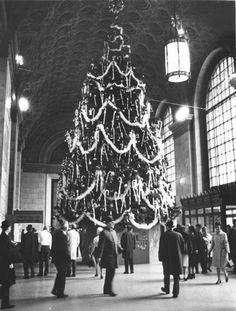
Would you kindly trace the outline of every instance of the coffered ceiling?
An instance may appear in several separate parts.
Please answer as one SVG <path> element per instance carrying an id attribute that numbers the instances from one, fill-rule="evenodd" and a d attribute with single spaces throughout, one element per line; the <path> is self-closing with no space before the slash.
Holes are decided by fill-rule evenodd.
<path id="1" fill-rule="evenodd" d="M 81 96 L 81 87 L 91 62 L 98 62 L 103 52 L 103 45 L 114 17 L 108 10 L 108 0 L 66 0 L 62 1 L 1 1 L 4 5 L 6 14 L 1 16 L 0 25 L 0 52 L 14 34 L 18 44 L 18 52 L 24 56 L 25 63 L 19 72 L 20 76 L 20 89 L 22 94 L 30 99 L 31 105 L 30 111 L 25 113 L 21 125 L 22 136 L 25 140 L 25 158 L 27 162 L 37 161 L 37 156 L 47 141 L 51 140 L 54 135 L 63 137 L 65 131 L 73 125 L 74 111 Z M 147 87 L 147 97 L 159 100 L 152 103 L 155 111 L 159 101 L 166 99 L 177 102 L 187 100 L 191 102 L 196 79 L 203 61 L 213 47 L 223 40 L 229 39 L 234 45 L 234 25 L 235 16 L 234 1 L 150 0 L 125 0 L 125 9 L 120 15 L 118 21 L 124 28 L 125 39 L 131 46 L 131 59 L 139 74 L 144 77 Z M 173 12 L 177 12 L 181 18 L 190 38 L 191 68 L 191 78 L 190 82 L 173 85 L 166 82 L 164 70 L 164 48 L 170 29 L 170 19 Z"/>

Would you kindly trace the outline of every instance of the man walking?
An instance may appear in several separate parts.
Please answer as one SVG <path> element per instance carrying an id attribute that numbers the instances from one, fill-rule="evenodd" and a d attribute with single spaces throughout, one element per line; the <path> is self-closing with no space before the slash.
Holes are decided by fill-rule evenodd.
<path id="1" fill-rule="evenodd" d="M 49 261 L 50 253 L 52 242 L 52 237 L 50 232 L 48 231 L 46 226 L 44 226 L 42 231 L 39 234 L 39 271 L 38 276 L 43 276 L 43 263 L 45 263 L 44 277 L 45 276 L 47 276 L 49 269 Z"/>
<path id="2" fill-rule="evenodd" d="M 121 246 L 123 249 L 123 256 L 125 264 L 125 272 L 123 273 L 128 274 L 129 272 L 129 265 L 130 267 L 130 272 L 133 273 L 134 273 L 133 262 L 133 252 L 135 248 L 135 236 L 133 232 L 132 231 L 132 226 L 128 224 L 126 228 L 126 231 L 122 234 L 121 239 Z"/>
<path id="3" fill-rule="evenodd" d="M 160 289 L 168 295 L 170 291 L 170 275 L 173 275 L 174 282 L 173 289 L 173 298 L 177 298 L 179 294 L 179 275 L 183 273 L 182 256 L 184 249 L 184 240 L 182 236 L 179 232 L 173 231 L 173 221 L 169 220 L 166 224 L 166 231 L 161 235 L 159 247 L 159 261 L 161 261 L 163 265 L 164 281 L 164 286 Z"/>
<path id="4" fill-rule="evenodd" d="M 98 246 L 98 262 L 100 263 L 101 261 L 101 266 L 102 268 L 106 268 L 106 273 L 103 291 L 104 294 L 107 294 L 111 296 L 116 296 L 116 295 L 113 291 L 112 285 L 115 273 L 115 270 L 118 266 L 118 259 L 117 261 L 118 250 L 121 250 L 121 248 L 118 241 L 117 235 L 114 229 L 114 224 L 113 219 L 111 216 L 107 216 L 105 220 L 106 224 L 106 228 L 100 233 L 100 236 Z"/>

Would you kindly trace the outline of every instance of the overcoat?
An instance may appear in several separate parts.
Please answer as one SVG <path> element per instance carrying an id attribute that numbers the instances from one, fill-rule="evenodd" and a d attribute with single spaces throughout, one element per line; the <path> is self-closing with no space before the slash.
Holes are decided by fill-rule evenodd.
<path id="1" fill-rule="evenodd" d="M 33 262 L 37 262 L 38 257 L 37 254 L 38 249 L 36 240 L 35 235 L 33 232 L 28 232 L 24 234 L 22 240 L 22 249 L 23 259 L 29 261 Z"/>
<path id="2" fill-rule="evenodd" d="M 11 250 L 14 246 L 11 241 L 9 236 L 3 231 L 0 236 L 0 284 L 9 286 L 13 284 L 15 284 L 15 272 L 14 268 L 12 269 L 9 268 L 9 265 L 13 264 L 13 263 L 10 256 Z"/>
<path id="3" fill-rule="evenodd" d="M 211 247 L 213 251 L 212 258 L 212 266 L 216 267 L 217 268 L 224 268 L 226 265 L 228 261 L 228 253 L 230 252 L 229 248 L 228 237 L 227 239 L 227 234 L 221 230 L 220 233 L 214 233 L 212 239 L 212 245 Z"/>
<path id="4" fill-rule="evenodd" d="M 135 234 L 130 231 L 126 232 L 124 232 L 121 237 L 121 246 L 123 249 L 123 255 L 122 255 L 124 259 L 133 259 L 133 251 L 135 248 Z"/>
<path id="5" fill-rule="evenodd" d="M 69 250 L 68 245 L 68 239 L 66 234 L 63 230 L 59 229 L 57 230 L 55 230 L 52 237 L 52 251 L 51 249 L 52 261 L 56 264 L 63 264 L 63 265 L 69 262 L 70 260 Z"/>
<path id="6" fill-rule="evenodd" d="M 97 255 L 98 253 L 98 258 L 101 258 L 101 267 L 104 268 L 108 268 L 113 269 L 118 267 L 118 261 L 117 257 L 118 255 L 118 250 L 120 250 L 120 247 L 116 232 L 112 229 L 113 230 L 104 229 L 100 234 Z"/>
<path id="7" fill-rule="evenodd" d="M 184 240 L 181 234 L 172 230 L 168 230 L 162 234 L 160 239 L 159 250 L 159 261 L 162 261 L 167 271 L 164 271 L 168 274 L 176 275 L 177 274 L 182 274 L 183 272 L 182 256 L 184 249 Z"/>
<path id="8" fill-rule="evenodd" d="M 80 236 L 78 232 L 74 229 L 72 229 L 67 232 L 68 237 L 69 252 L 71 260 L 76 260 L 77 256 L 77 250 L 80 243 Z"/>

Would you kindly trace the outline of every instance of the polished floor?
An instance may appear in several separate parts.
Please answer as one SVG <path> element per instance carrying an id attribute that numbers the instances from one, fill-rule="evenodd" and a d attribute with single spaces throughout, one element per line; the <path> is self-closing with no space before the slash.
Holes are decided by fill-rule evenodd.
<path id="1" fill-rule="evenodd" d="M 76 311 L 80 310 L 85 311 L 98 311 L 102 310 L 113 311 L 137 311 L 141 310 L 146 311 L 158 310 L 177 311 L 185 311 L 189 310 L 194 311 L 207 311 L 216 310 L 225 311 L 236 310 L 236 275 L 229 273 L 229 281 L 227 284 L 222 276 L 222 284 L 215 286 L 216 276 L 215 272 L 208 273 L 207 275 L 198 274 L 195 279 L 186 281 L 181 281 L 180 296 L 176 299 L 172 298 L 172 295 L 166 295 L 162 293 L 160 289 L 163 284 L 162 268 L 160 263 L 153 265 L 135 265 L 135 274 L 123 274 L 124 268 L 122 265 L 117 269 L 114 281 L 114 289 L 117 294 L 116 298 L 102 295 L 103 281 L 99 278 L 95 278 L 93 268 L 81 265 L 77 265 L 77 276 L 74 278 L 67 278 L 66 292 L 70 296 L 65 299 L 58 299 L 50 294 L 54 280 L 55 270 L 52 264 L 49 276 L 40 278 L 40 277 L 24 280 L 21 267 L 17 267 L 17 282 L 11 289 L 11 303 L 16 305 L 15 310 L 20 311 L 48 311 L 56 310 L 59 311 Z"/>

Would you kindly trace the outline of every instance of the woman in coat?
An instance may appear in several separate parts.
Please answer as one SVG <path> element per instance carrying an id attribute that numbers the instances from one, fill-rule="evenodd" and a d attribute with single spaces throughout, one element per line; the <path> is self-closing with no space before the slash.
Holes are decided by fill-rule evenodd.
<path id="1" fill-rule="evenodd" d="M 10 225 L 6 220 L 2 222 L 2 232 L 0 236 L 0 284 L 2 284 L 1 293 L 1 300 L 2 298 L 1 307 L 3 309 L 7 309 L 15 307 L 9 303 L 9 294 L 10 286 L 14 284 L 15 284 L 15 275 L 14 266 L 11 257 L 11 252 L 14 247 L 8 235 L 10 233 L 11 229 Z"/>
<path id="2" fill-rule="evenodd" d="M 217 271 L 218 280 L 217 280 L 216 284 L 220 284 L 221 282 L 220 274 L 220 270 L 222 270 L 225 276 L 225 281 L 228 282 L 228 275 L 226 271 L 226 265 L 228 261 L 229 245 L 228 241 L 227 234 L 221 230 L 221 223 L 216 221 L 215 226 L 215 232 L 213 235 L 211 249 L 210 247 L 209 254 L 212 250 L 213 251 L 212 262 L 212 266 L 215 266 Z"/>
<path id="3" fill-rule="evenodd" d="M 68 242 L 70 258 L 70 262 L 67 269 L 67 276 L 70 277 L 70 276 L 75 277 L 76 275 L 76 265 L 77 253 L 80 242 L 80 236 L 76 229 L 77 229 L 76 223 L 71 225 L 71 230 L 69 230 L 67 234 L 68 238 Z M 72 269 L 72 275 L 71 272 L 71 267 Z"/>

